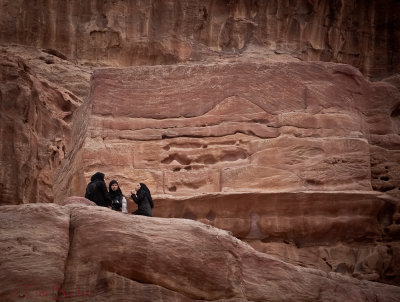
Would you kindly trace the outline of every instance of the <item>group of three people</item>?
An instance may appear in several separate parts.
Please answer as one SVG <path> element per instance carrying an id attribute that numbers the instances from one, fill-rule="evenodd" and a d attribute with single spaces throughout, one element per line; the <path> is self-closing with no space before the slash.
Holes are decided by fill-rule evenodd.
<path id="1" fill-rule="evenodd" d="M 107 207 L 117 211 L 122 211 L 124 213 L 128 213 L 126 199 L 121 190 L 117 181 L 115 180 L 110 181 L 108 192 L 104 178 L 106 176 L 100 172 L 96 172 L 91 178 L 91 180 L 86 189 L 85 198 L 86 198 L 94 202 L 99 206 Z M 133 191 L 131 191 L 131 196 L 133 200 L 137 205 L 138 209 L 131 213 L 137 215 L 152 216 L 152 209 L 154 206 L 150 191 L 144 183 L 137 183 Z"/>

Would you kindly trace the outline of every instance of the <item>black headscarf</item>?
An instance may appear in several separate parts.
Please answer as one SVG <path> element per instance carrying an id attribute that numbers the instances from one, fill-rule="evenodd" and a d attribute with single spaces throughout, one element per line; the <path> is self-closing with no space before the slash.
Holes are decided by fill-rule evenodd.
<path id="1" fill-rule="evenodd" d="M 96 172 L 93 176 L 92 174 L 91 181 L 101 180 L 99 181 L 104 181 L 105 174 L 104 176 L 104 174 L 100 172 Z"/>
<path id="2" fill-rule="evenodd" d="M 117 181 L 116 180 L 112 180 L 109 184 L 109 194 L 111 199 L 114 200 L 119 199 L 120 196 L 123 196 L 123 194 L 121 190 Z M 117 184 L 118 185 L 118 189 L 115 191 L 113 191 L 111 187 L 113 184 Z"/>
<path id="3" fill-rule="evenodd" d="M 152 199 L 150 191 L 147 186 L 143 183 L 140 183 L 140 189 L 138 191 L 138 195 L 140 190 L 141 191 L 144 192 L 145 195 L 147 195 L 149 201 L 152 209 L 153 207 L 154 209 L 154 204 Z"/>

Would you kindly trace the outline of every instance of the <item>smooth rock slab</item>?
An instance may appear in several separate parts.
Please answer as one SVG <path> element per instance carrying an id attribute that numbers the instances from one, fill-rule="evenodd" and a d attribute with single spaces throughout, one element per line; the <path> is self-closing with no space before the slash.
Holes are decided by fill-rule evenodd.
<path id="1" fill-rule="evenodd" d="M 62 284 L 57 290 L 59 300 L 68 297 L 69 301 L 82 301 L 82 297 L 89 301 L 191 301 L 204 299 L 211 301 L 374 301 L 398 301 L 400 291 L 398 287 L 357 280 L 331 273 L 291 265 L 259 252 L 224 231 L 191 220 L 154 218 L 125 215 L 105 208 L 76 205 L 63 206 L 38 204 L 36 205 L 6 206 L 0 208 L 1 216 L 1 238 L 7 238 L 8 242 L 2 239 L 2 250 L 12 243 L 15 249 L 13 253 L 2 253 L 1 265 L 7 268 L 1 270 L 1 284 L 0 299 L 8 301 L 23 301 L 25 291 L 15 289 L 21 282 L 31 284 L 32 301 L 44 301 L 39 292 L 49 294 L 54 283 Z M 19 236 L 36 244 L 39 251 L 26 250 L 24 246 L 14 244 Z M 51 241 L 49 234 L 50 224 L 57 232 L 57 241 Z"/>

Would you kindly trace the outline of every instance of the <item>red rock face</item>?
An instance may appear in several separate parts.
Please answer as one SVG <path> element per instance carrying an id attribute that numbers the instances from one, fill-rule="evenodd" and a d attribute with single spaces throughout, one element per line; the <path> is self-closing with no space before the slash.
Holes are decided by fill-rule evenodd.
<path id="1" fill-rule="evenodd" d="M 25 44 L 44 49 L 5 45 L 0 48 L 0 140 L 0 205 L 54 201 L 64 206 L 2 206 L 6 245 L 1 263 L 6 263 L 0 291 L 1 301 L 15 294 L 15 282 L 32 282 L 32 294 L 38 298 L 41 292 L 73 290 L 78 283 L 98 300 L 119 301 L 134 296 L 137 301 L 246 300 L 330 300 L 395 301 L 399 295 L 397 288 L 365 282 L 326 273 L 335 272 L 356 278 L 400 285 L 400 261 L 400 135 L 399 51 L 398 1 L 186 1 L 54 1 L 47 3 L 5 0 L 0 3 L 0 42 Z M 260 251 L 278 257 L 283 261 L 258 253 L 222 232 L 189 220 L 149 219 L 126 216 L 95 207 L 83 207 L 92 203 L 81 197 L 91 175 L 97 171 L 105 172 L 107 182 L 117 178 L 126 196 L 138 180 L 149 185 L 155 200 L 154 216 L 192 219 L 226 230 Z M 165 64 L 154 66 L 98 69 L 93 73 L 89 87 L 90 69 L 84 64 L 120 66 Z M 301 61 L 297 59 L 350 63 L 362 71 L 344 64 Z M 365 79 L 370 76 L 376 78 L 389 76 L 385 81 L 371 83 Z M 9 259 L 9 246 L 16 246 L 17 257 Z M 33 237 L 26 240 L 25 228 L 33 232 Z M 128 199 L 128 207 L 132 212 L 136 205 Z M 59 242 L 46 232 L 53 229 Z M 20 298 L 25 299 L 27 289 L 23 287 Z M 291 264 L 320 269 L 316 270 L 295 267 Z"/>
<path id="2" fill-rule="evenodd" d="M 61 59 L 56 56 L 31 48 L 11 46 L 0 47 L 0 87 L 1 113 L 0 138 L 2 142 L 1 154 L 0 193 L 0 204 L 13 204 L 43 202 L 54 202 L 54 196 L 53 187 L 57 169 L 65 157 L 71 157 L 72 147 L 79 138 L 71 131 L 72 117 L 74 112 L 88 95 L 89 79 L 90 75 L 88 70 Z"/>
<path id="3" fill-rule="evenodd" d="M 397 155 L 384 142 L 396 147 L 398 134 L 396 112 L 400 95 L 397 89 L 388 84 L 367 82 L 355 69 L 345 65 L 314 63 L 238 63 L 225 64 L 164 66 L 97 70 L 92 77 L 92 89 L 91 98 L 92 114 L 84 148 L 83 163 L 86 180 L 95 172 L 102 169 L 108 175 L 121 178 L 121 185 L 141 180 L 151 185 L 155 193 L 188 193 L 288 190 L 371 190 L 371 159 L 377 159 L 372 171 L 374 178 L 389 154 Z M 397 192 L 400 183 L 394 173 L 390 183 L 396 183 L 392 191 Z M 386 170 L 397 171 L 399 167 L 394 161 Z M 372 183 L 377 189 L 384 176 Z M 385 155 L 377 150 L 385 150 Z"/>
<path id="4" fill-rule="evenodd" d="M 259 252 L 224 231 L 191 220 L 151 218 L 127 215 L 103 208 L 72 205 L 62 207 L 55 205 L 23 205 L 19 206 L 4 206 L 0 208 L 2 248 L 9 252 L 0 254 L 2 266 L 0 296 L 1 301 L 19 301 L 23 300 L 43 301 L 45 293 L 46 299 L 76 301 L 196 301 L 200 300 L 217 301 L 261 301 L 267 298 L 271 301 L 377 301 L 396 301 L 400 295 L 399 287 L 352 279 L 337 274 L 291 265 Z"/>
<path id="5" fill-rule="evenodd" d="M 95 203 L 83 197 L 77 196 L 72 196 L 65 198 L 65 199 L 57 204 L 61 205 L 65 205 L 76 204 L 92 206 L 97 206 Z"/>
<path id="6" fill-rule="evenodd" d="M 356 1 L 352 0 L 330 1 L 303 0 L 289 1 L 223 1 L 195 1 L 191 0 L 169 1 L 70 1 L 34 2 L 27 0 L 3 0 L 0 15 L 0 43 L 15 43 L 57 50 L 70 59 L 75 59 L 92 64 L 106 64 L 116 66 L 125 66 L 145 64 L 168 64 L 191 60 L 197 60 L 220 53 L 231 54 L 246 52 L 254 46 L 260 47 L 269 52 L 289 53 L 304 60 L 317 60 L 347 63 L 357 67 L 366 75 L 376 77 L 384 77 L 399 71 L 400 63 L 399 24 L 398 24 L 400 5 L 397 1 Z"/>
<path id="7" fill-rule="evenodd" d="M 235 237 L 247 242 L 257 250 L 273 255 L 292 264 L 316 268 L 328 272 L 332 271 L 362 279 L 398 284 L 399 280 L 400 267 L 397 262 L 399 250 L 399 225 L 395 218 L 399 216 L 399 209 L 396 209 L 396 201 L 387 196 L 373 192 L 336 192 L 293 192 L 217 194 L 210 194 L 187 197 L 166 196 L 157 198 L 154 215 L 160 217 L 182 217 L 195 220 L 230 231 Z"/>
<path id="8" fill-rule="evenodd" d="M 230 231 L 236 237 L 246 241 L 258 250 L 272 254 L 290 263 L 311 266 L 328 272 L 335 271 L 357 278 L 398 284 L 399 267 L 396 263 L 398 252 L 399 179 L 396 173 L 399 169 L 398 152 L 398 121 L 396 114 L 399 103 L 399 91 L 389 83 L 370 83 L 354 68 L 342 64 L 268 61 L 240 62 L 143 67 L 124 69 L 99 69 L 93 73 L 90 99 L 91 115 L 88 121 L 87 133 L 79 159 L 70 165 L 83 167 L 72 179 L 84 176 L 87 183 L 91 175 L 98 170 L 105 172 L 107 180 L 118 179 L 124 193 L 130 192 L 134 183 L 141 181 L 149 185 L 155 197 L 156 206 L 153 214 L 160 217 L 180 217 L 197 220 Z M 134 203 L 129 200 L 129 210 L 134 211 Z M 389 193 L 381 196 L 373 190 Z"/>
<path id="9" fill-rule="evenodd" d="M 53 186 L 53 176 L 55 170 L 70 150 L 72 116 L 75 110 L 83 101 L 75 95 L 58 84 L 59 78 L 50 74 L 48 65 L 60 72 L 67 69 L 52 56 L 41 53 L 41 60 L 37 55 L 38 51 L 26 51 L 15 49 L 11 51 L 5 47 L 1 49 L 0 58 L 0 85 L 1 115 L 0 137 L 1 143 L 0 204 L 13 204 L 41 202 L 50 202 L 54 201 Z M 67 84 L 78 96 L 80 91 L 71 81 Z M 46 64 L 43 60 L 49 60 Z"/>

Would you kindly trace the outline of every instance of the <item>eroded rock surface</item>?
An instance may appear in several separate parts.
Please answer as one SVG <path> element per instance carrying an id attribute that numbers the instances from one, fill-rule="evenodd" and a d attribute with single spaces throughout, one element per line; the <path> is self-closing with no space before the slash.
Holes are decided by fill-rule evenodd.
<path id="1" fill-rule="evenodd" d="M 347 65 L 326 63 L 280 62 L 268 61 L 263 63 L 242 62 L 168 66 L 140 67 L 125 69 L 101 69 L 94 72 L 92 79 L 91 114 L 81 161 L 87 181 L 94 172 L 101 169 L 111 177 L 116 177 L 126 186 L 140 180 L 151 185 L 154 193 L 168 193 L 187 194 L 203 192 L 222 192 L 288 190 L 322 190 L 326 191 L 345 190 L 369 191 L 373 189 L 398 194 L 400 186 L 399 172 L 399 117 L 396 113 L 400 104 L 400 92 L 389 83 L 370 83 L 355 69 Z"/>
<path id="2" fill-rule="evenodd" d="M 90 73 L 87 69 L 78 67 L 59 58 L 34 49 L 8 46 L 0 48 L 0 98 L 1 104 L 0 117 L 1 121 L 0 128 L 1 147 L 0 152 L 1 159 L 0 166 L 0 204 L 16 204 L 32 202 L 54 202 L 53 181 L 55 170 L 72 149 L 74 139 L 72 133 L 72 117 L 74 112 L 82 103 L 87 96 Z"/>
<path id="3" fill-rule="evenodd" d="M 190 301 L 196 299 L 242 301 L 262 299 L 306 301 L 321 300 L 391 301 L 399 297 L 398 289 L 338 276 L 334 272 L 363 279 L 400 285 L 400 142 L 399 49 L 398 1 L 138 1 L 4 1 L 0 2 L 0 102 L 0 205 L 53 201 L 66 207 L 48 206 L 4 207 L 0 228 L 2 232 L 1 299 L 27 300 L 27 290 L 31 299 L 41 300 L 44 293 L 60 295 L 82 285 L 81 294 L 90 294 L 94 301 L 132 301 L 133 292 L 138 301 Z M 224 233 L 187 220 L 149 219 L 126 216 L 93 207 L 89 209 L 75 204 L 93 204 L 83 198 L 66 196 L 83 195 L 90 175 L 98 170 L 106 173 L 107 181 L 116 178 L 128 196 L 134 182 L 143 181 L 150 186 L 156 201 L 155 215 L 161 217 L 185 217 L 227 230 L 259 251 L 279 257 L 281 261 L 258 253 Z M 93 74 L 90 91 L 89 80 L 91 69 L 84 64 L 117 66 L 169 64 L 164 66 L 100 69 Z M 375 79 L 391 76 L 383 82 L 369 83 L 357 69 L 343 64 L 302 62 L 298 59 L 349 63 Z M 130 211 L 135 210 L 134 202 L 127 200 Z M 291 264 L 320 269 L 319 271 L 296 267 Z M 9 43 L 25 44 L 33 47 L 16 46 Z M 106 231 L 100 239 L 99 227 Z"/>
<path id="4" fill-rule="evenodd" d="M 72 301 L 165 301 L 194 301 L 204 299 L 210 301 L 254 301 L 267 299 L 272 301 L 397 301 L 400 294 L 398 287 L 359 280 L 313 269 L 304 268 L 285 263 L 273 257 L 257 252 L 246 244 L 219 229 L 189 220 L 152 218 L 127 215 L 103 208 L 74 205 L 61 207 L 56 205 L 22 205 L 18 206 L 2 206 L 0 210 L 1 222 L 1 279 L 0 299 L 10 301 L 25 301 L 29 294 L 29 301 L 65 299 Z"/>
<path id="5" fill-rule="evenodd" d="M 287 262 L 345 274 L 362 279 L 398 284 L 399 230 L 399 139 L 397 109 L 400 103 L 399 90 L 387 82 L 370 83 L 352 66 L 329 63 L 305 63 L 294 60 L 287 62 L 272 59 L 267 61 L 258 60 L 222 62 L 201 65 L 193 64 L 96 70 L 93 74 L 87 131 L 80 155 L 71 165 L 80 167 L 80 172 L 72 175 L 68 183 L 84 177 L 87 183 L 91 175 L 98 170 L 105 172 L 107 180 L 118 179 L 124 192 L 129 195 L 133 183 L 140 181 L 150 185 L 156 201 L 155 215 L 159 217 L 182 217 L 201 221 L 229 231 L 236 237 L 246 241 L 258 250 L 273 254 Z M 128 200 L 129 211 L 136 209 L 133 202 Z"/>
<path id="6" fill-rule="evenodd" d="M 389 196 L 371 192 L 339 192 L 294 192 L 215 194 L 205 194 L 189 197 L 161 196 L 157 197 L 154 215 L 161 217 L 182 217 L 199 221 L 229 231 L 236 237 L 247 242 L 259 251 L 274 255 L 286 262 L 319 269 L 327 272 L 334 271 L 357 278 L 398 284 L 400 271 L 398 263 L 400 242 L 399 231 L 400 225 L 398 220 L 399 212 L 395 205 L 399 202 Z"/>
<path id="7" fill-rule="evenodd" d="M 0 14 L 0 43 L 16 43 L 47 49 L 61 57 L 99 65 L 126 66 L 148 64 L 173 64 L 184 61 L 199 60 L 224 54 L 233 55 L 245 52 L 253 46 L 259 47 L 269 52 L 288 53 L 305 60 L 317 60 L 347 63 L 357 67 L 367 76 L 384 77 L 400 71 L 399 17 L 400 5 L 397 0 L 383 1 L 327 0 L 265 1 L 221 0 L 140 1 L 136 0 L 120 1 L 68 1 L 34 2 L 27 0 L 2 0 Z"/>

